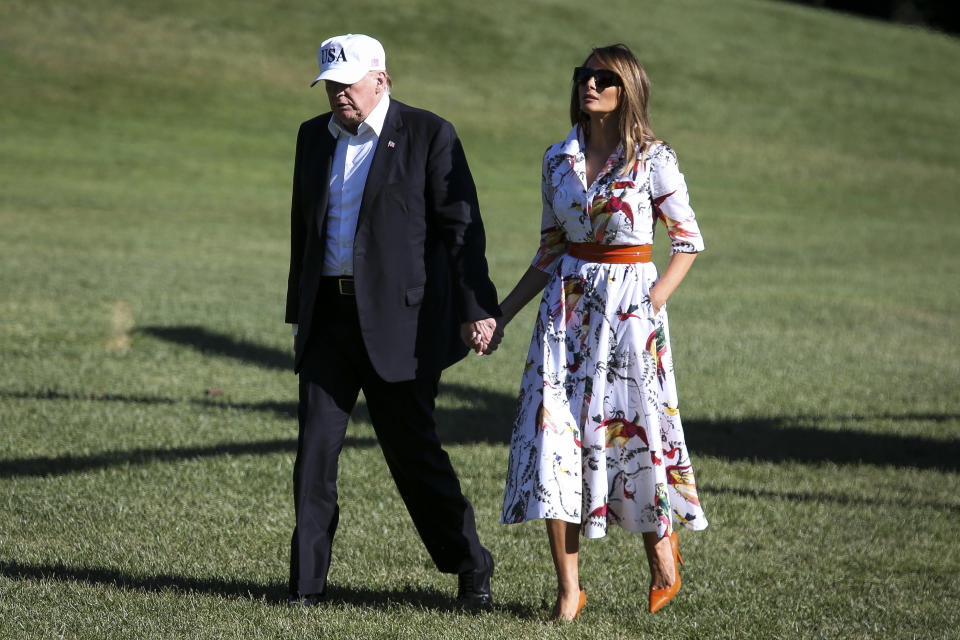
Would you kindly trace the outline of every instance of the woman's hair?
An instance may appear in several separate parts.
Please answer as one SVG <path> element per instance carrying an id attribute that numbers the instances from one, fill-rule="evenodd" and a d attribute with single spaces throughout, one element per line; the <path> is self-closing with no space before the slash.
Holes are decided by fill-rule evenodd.
<path id="1" fill-rule="evenodd" d="M 648 103 L 650 91 L 650 82 L 642 66 L 630 49 L 625 44 L 614 44 L 608 46 L 594 48 L 584 61 L 583 66 L 592 58 L 618 75 L 622 83 L 617 113 L 619 120 L 620 139 L 624 147 L 625 161 L 623 173 L 630 171 L 637 160 L 637 146 L 641 151 L 641 159 L 645 156 L 650 146 L 657 140 L 649 124 L 648 111 Z M 571 124 L 581 126 L 585 137 L 589 136 L 589 116 L 581 111 L 578 87 L 574 82 L 571 93 Z"/>

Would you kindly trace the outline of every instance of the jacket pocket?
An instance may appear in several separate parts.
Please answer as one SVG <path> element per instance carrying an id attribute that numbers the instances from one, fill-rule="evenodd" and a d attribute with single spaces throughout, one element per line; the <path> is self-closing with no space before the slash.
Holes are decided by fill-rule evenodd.
<path id="1" fill-rule="evenodd" d="M 411 288 L 406 290 L 405 297 L 406 306 L 415 306 L 419 305 L 423 302 L 424 294 L 424 286 Z"/>

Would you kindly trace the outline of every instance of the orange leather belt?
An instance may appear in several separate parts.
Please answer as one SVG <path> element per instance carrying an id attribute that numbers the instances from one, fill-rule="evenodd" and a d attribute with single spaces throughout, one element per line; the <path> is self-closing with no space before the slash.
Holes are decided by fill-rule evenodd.
<path id="1" fill-rule="evenodd" d="M 605 245 L 593 243 L 584 243 L 568 242 L 568 254 L 579 259 L 591 262 L 604 263 L 627 264 L 646 262 L 652 262 L 652 244 L 636 245 Z"/>

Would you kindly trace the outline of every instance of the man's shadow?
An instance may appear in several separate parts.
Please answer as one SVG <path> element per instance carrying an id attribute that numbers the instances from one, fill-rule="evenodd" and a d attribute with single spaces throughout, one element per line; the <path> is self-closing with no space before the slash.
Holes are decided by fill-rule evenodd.
<path id="1" fill-rule="evenodd" d="M 515 398 L 495 391 L 453 383 L 440 382 L 440 397 L 452 397 L 458 405 L 466 403 L 466 408 L 438 407 L 435 413 L 438 434 L 443 442 L 448 444 L 499 443 L 509 442 L 512 426 L 510 421 L 515 405 Z M 198 325 L 170 327 L 152 326 L 139 328 L 138 332 L 165 341 L 181 345 L 211 356 L 233 359 L 248 365 L 266 369 L 293 372 L 292 353 L 243 340 Z M 296 418 L 296 403 L 289 403 L 284 405 L 266 406 L 262 404 L 246 406 L 253 410 L 272 409 L 285 416 Z M 354 413 L 355 418 L 370 422 L 362 397 Z M 231 405 L 242 410 L 244 405 Z"/>

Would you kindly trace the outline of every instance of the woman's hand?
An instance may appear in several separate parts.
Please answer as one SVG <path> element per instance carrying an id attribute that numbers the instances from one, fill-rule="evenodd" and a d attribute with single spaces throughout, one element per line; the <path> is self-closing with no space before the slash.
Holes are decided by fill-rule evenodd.
<path id="1" fill-rule="evenodd" d="M 649 296 L 651 305 L 653 309 L 654 315 L 658 314 L 661 309 L 667 302 L 667 296 L 660 297 L 656 284 L 650 291 Z"/>
<path id="2" fill-rule="evenodd" d="M 671 257 L 666 269 L 649 291 L 650 302 L 655 315 L 663 308 L 667 300 L 683 279 L 688 271 L 697 255 L 696 253 L 675 253 Z"/>
<path id="3" fill-rule="evenodd" d="M 504 335 L 504 331 L 507 321 L 503 316 L 496 318 L 496 325 L 491 338 L 483 352 L 484 355 L 488 355 L 497 349 Z"/>

